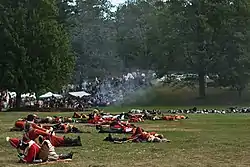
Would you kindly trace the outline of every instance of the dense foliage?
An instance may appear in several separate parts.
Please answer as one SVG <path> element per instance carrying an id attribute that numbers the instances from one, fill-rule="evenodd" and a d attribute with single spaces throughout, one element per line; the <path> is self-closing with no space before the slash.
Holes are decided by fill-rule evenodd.
<path id="1" fill-rule="evenodd" d="M 219 76 L 218 81 L 221 86 L 231 86 L 241 93 L 249 82 L 250 58 L 248 46 L 250 36 L 249 32 L 250 4 L 245 0 L 223 0 L 219 1 L 207 0 L 170 0 L 166 1 L 156 0 L 144 0 L 128 1 L 116 8 L 107 0 L 38 0 L 34 1 L 22 0 L 17 2 L 2 0 L 0 4 L 0 28 L 1 34 L 0 39 L 1 43 L 0 48 L 1 52 L 0 57 L 0 87 L 14 89 L 19 92 L 34 91 L 45 89 L 57 89 L 67 82 L 74 67 L 73 79 L 73 83 L 81 83 L 84 78 L 89 78 L 113 76 L 136 69 L 155 70 L 160 77 L 171 71 L 198 73 L 199 94 L 202 98 L 206 95 L 204 75 L 215 74 Z M 74 66 L 74 57 L 70 51 L 71 46 L 76 57 L 76 65 Z"/>
<path id="2" fill-rule="evenodd" d="M 34 1 L 30 0 L 13 1 L 3 0 L 0 4 L 0 34 L 1 32 L 0 39 L 1 43 L 0 48 L 1 52 L 0 57 L 0 87 L 3 89 L 8 89 L 17 92 L 17 103 L 20 103 L 21 93 L 32 92 L 37 92 L 43 90 L 60 90 L 63 85 L 70 79 L 74 65 L 74 57 L 71 51 L 69 37 L 63 25 L 59 23 L 59 11 L 56 2 L 53 0 L 38 0 Z"/>
<path id="3" fill-rule="evenodd" d="M 249 37 L 249 5 L 248 1 L 242 0 L 224 0 L 220 1 L 204 0 L 171 0 L 167 1 L 147 0 L 128 1 L 118 7 L 116 11 L 111 12 L 111 6 L 107 1 L 101 0 L 91 1 L 91 3 L 85 0 L 84 12 L 75 17 L 78 22 L 74 31 L 77 35 L 77 40 L 73 40 L 76 52 L 79 54 L 77 65 L 78 69 L 82 69 L 82 73 L 91 76 L 89 73 L 99 76 L 105 76 L 116 73 L 138 69 L 151 69 L 156 71 L 159 76 L 165 75 L 171 71 L 186 72 L 198 74 L 199 94 L 203 98 L 205 95 L 205 81 L 204 77 L 209 74 L 218 75 L 219 86 L 231 86 L 241 93 L 249 82 L 249 69 L 250 57 L 248 53 Z M 79 0 L 79 5 L 83 1 Z M 83 9 L 80 5 L 79 9 Z"/>

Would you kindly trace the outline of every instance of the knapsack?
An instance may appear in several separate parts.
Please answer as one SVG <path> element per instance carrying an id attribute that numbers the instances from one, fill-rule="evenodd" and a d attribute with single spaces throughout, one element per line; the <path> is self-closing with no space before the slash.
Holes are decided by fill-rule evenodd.
<path id="1" fill-rule="evenodd" d="M 47 143 L 48 142 L 43 142 L 42 147 L 41 145 L 40 151 L 37 158 L 40 159 L 44 162 L 46 162 L 48 159 L 49 151 L 49 147 Z"/>

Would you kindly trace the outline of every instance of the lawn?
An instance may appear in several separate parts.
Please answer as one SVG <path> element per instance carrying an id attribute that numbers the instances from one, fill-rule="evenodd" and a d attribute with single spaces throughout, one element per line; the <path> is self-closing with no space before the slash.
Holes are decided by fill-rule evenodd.
<path id="1" fill-rule="evenodd" d="M 250 127 L 250 115 L 246 114 L 239 114 L 217 115 L 210 115 L 189 115 L 190 119 L 170 122 L 164 121 L 148 121 L 138 124 L 148 131 L 156 131 L 163 134 L 172 141 L 169 143 L 135 143 L 115 144 L 102 141 L 108 134 L 98 134 L 94 128 L 87 127 L 77 123 L 77 127 L 87 131 L 91 131 L 91 133 L 85 133 L 81 135 L 83 146 L 71 148 L 57 148 L 56 152 L 61 153 L 72 151 L 75 152 L 73 161 L 68 163 L 59 163 L 48 166 L 68 166 L 72 167 L 76 166 L 89 167 L 106 167 L 110 166 L 115 167 L 140 166 L 142 167 L 151 166 L 169 166 L 173 167 L 178 166 L 188 166 L 192 167 L 205 166 L 209 166 L 213 167 L 220 166 L 250 166 L 250 142 L 249 144 L 250 135 L 249 131 Z M 17 164 L 17 154 L 15 149 L 11 147 L 9 143 L 5 141 L 6 136 L 15 137 L 22 136 L 22 132 L 8 132 L 13 125 L 15 120 L 28 114 L 28 113 L 1 112 L 0 115 L 0 134 L 0 167 L 6 166 L 10 167 L 21 166 L 28 166 Z M 73 113 L 39 113 L 40 116 L 55 115 L 64 115 L 71 116 Z M 74 134 L 72 136 L 78 136 Z M 122 137 L 125 135 L 119 135 Z"/>

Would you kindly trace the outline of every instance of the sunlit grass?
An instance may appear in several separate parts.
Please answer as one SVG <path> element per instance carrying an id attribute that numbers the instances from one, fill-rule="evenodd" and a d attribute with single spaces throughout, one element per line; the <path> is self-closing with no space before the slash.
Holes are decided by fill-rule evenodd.
<path id="1" fill-rule="evenodd" d="M 250 127 L 250 115 L 246 114 L 240 114 L 218 115 L 189 115 L 190 119 L 170 122 L 164 121 L 147 121 L 138 125 L 143 127 L 145 130 L 156 131 L 165 135 L 172 143 L 135 143 L 115 144 L 102 141 L 107 134 L 98 134 L 94 128 L 87 127 L 77 123 L 77 127 L 87 131 L 91 131 L 92 133 L 81 134 L 83 146 L 71 148 L 57 148 L 57 153 L 63 153 L 71 151 L 76 152 L 73 161 L 69 163 L 60 163 L 50 164 L 49 166 L 116 166 L 124 167 L 131 166 L 207 166 L 250 166 L 250 145 L 249 141 L 250 135 L 249 131 Z M 9 143 L 5 141 L 6 136 L 15 137 L 19 137 L 23 134 L 20 132 L 9 132 L 10 127 L 12 127 L 16 119 L 22 116 L 25 116 L 29 113 L 0 113 L 0 134 L 0 166 L 28 166 L 18 164 L 17 161 L 18 160 L 16 150 L 11 147 Z M 40 116 L 55 115 L 55 113 L 41 113 Z M 63 113 L 59 114 L 71 116 L 73 113 Z M 115 135 L 123 137 L 126 135 Z M 73 134 L 69 136 L 74 136 L 77 134 Z"/>

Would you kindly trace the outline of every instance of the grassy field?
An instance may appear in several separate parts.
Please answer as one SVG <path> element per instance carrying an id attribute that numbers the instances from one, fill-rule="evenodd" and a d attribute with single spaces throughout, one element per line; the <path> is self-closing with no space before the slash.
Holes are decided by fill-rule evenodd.
<path id="1" fill-rule="evenodd" d="M 94 128 L 88 127 L 78 124 L 76 126 L 83 130 L 92 131 L 81 135 L 83 147 L 59 148 L 55 149 L 59 153 L 63 153 L 71 151 L 76 152 L 73 161 L 68 163 L 57 163 L 48 166 L 68 166 L 73 167 L 77 166 L 88 167 L 116 167 L 139 166 L 137 167 L 151 166 L 155 167 L 162 166 L 181 167 L 188 166 L 193 167 L 202 166 L 209 166 L 213 167 L 222 166 L 250 166 L 250 142 L 249 144 L 250 135 L 249 131 L 250 127 L 250 115 L 244 114 L 231 114 L 227 115 L 189 115 L 190 119 L 175 122 L 159 121 L 148 121 L 138 124 L 148 131 L 156 131 L 165 135 L 172 142 L 168 143 L 135 143 L 115 144 L 102 141 L 108 134 L 98 134 Z M 28 166 L 17 164 L 17 155 L 16 150 L 11 147 L 9 143 L 5 141 L 6 136 L 15 137 L 19 137 L 23 134 L 20 132 L 8 132 L 13 125 L 15 120 L 20 117 L 26 116 L 28 113 L 13 113 L 2 112 L 0 115 L 0 147 L 0 167 L 6 166 L 10 167 L 21 166 Z M 64 115 L 71 116 L 73 113 L 39 113 L 40 116 L 55 115 Z M 118 107 L 115 111 L 120 111 Z M 123 137 L 125 135 L 115 135 Z M 74 134 L 71 136 L 77 136 Z"/>

